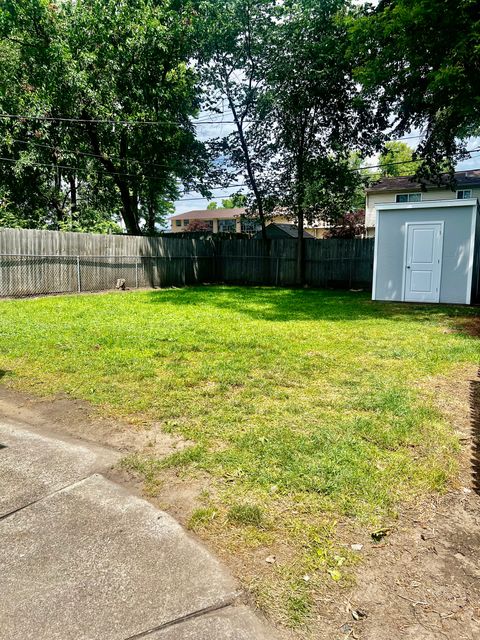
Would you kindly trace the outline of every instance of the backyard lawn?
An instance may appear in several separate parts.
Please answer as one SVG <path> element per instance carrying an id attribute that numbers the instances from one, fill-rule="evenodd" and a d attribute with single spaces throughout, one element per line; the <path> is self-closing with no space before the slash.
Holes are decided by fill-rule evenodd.
<path id="1" fill-rule="evenodd" d="M 471 308 L 372 303 L 364 293 L 206 286 L 193 288 L 1 301 L 0 306 L 0 364 L 4 383 L 44 395 L 61 392 L 92 402 L 103 413 L 162 425 L 165 431 L 187 439 L 186 448 L 162 460 L 143 452 L 128 456 L 123 465 L 142 474 L 150 495 L 177 470 L 187 482 L 205 474 L 211 479 L 198 498 L 198 506 L 190 515 L 190 526 L 224 555 L 241 558 L 239 573 L 251 588 L 258 602 L 277 619 L 294 626 L 306 620 L 313 610 L 316 596 L 326 585 L 348 584 L 356 557 L 347 544 L 361 528 L 368 531 L 394 525 L 399 502 L 418 500 L 429 492 L 443 490 L 455 479 L 458 444 L 454 429 L 441 412 L 429 382 L 438 375 L 454 379 L 460 369 L 479 362 L 479 341 L 464 329 L 478 311 Z M 276 555 L 276 562 L 264 562 L 269 555 Z"/>

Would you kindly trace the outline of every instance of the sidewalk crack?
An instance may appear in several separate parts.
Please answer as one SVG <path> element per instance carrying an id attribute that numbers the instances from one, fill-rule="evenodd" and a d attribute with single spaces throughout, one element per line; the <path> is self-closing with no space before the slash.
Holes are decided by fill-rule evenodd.
<path id="1" fill-rule="evenodd" d="M 207 614 L 225 609 L 234 605 L 240 594 L 238 592 L 234 594 L 227 600 L 221 603 L 203 608 L 175 619 L 130 636 L 129 636 L 123 640 L 137 640 L 148 637 L 152 633 L 166 629 L 200 617 Z"/>
<path id="2" fill-rule="evenodd" d="M 61 487 L 52 492 L 38 498 L 7 513 L 0 516 L 0 522 L 31 506 L 41 502 L 63 491 L 83 482 L 94 475 L 99 475 L 97 474 L 89 474 L 76 480 Z"/>

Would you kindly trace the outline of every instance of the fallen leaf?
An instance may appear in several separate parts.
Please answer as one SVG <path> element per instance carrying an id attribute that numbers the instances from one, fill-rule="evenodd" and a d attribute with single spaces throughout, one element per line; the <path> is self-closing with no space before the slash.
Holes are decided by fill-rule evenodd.
<path id="1" fill-rule="evenodd" d="M 335 569 L 329 569 L 328 572 L 330 576 L 335 582 L 339 582 L 341 580 L 342 576 L 341 572 L 339 570 Z"/>

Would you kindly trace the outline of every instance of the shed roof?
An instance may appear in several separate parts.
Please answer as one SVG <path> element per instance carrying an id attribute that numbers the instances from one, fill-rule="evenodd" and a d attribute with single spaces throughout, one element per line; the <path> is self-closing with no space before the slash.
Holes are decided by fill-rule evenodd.
<path id="1" fill-rule="evenodd" d="M 412 176 L 395 177 L 383 178 L 367 189 L 367 193 L 379 192 L 404 191 L 410 191 L 413 189 L 421 189 L 423 185 L 419 182 L 414 180 Z M 454 176 L 457 186 L 462 187 L 469 187 L 480 186 L 480 169 L 474 169 L 465 171 L 455 172 Z M 424 182 L 427 188 L 449 188 L 449 174 L 444 174 L 444 185 L 439 185 L 429 181 Z"/>
<path id="2" fill-rule="evenodd" d="M 275 228 L 279 230 L 287 236 L 294 238 L 298 238 L 298 228 L 295 224 L 281 223 L 271 223 L 266 226 L 267 236 L 269 229 Z M 313 235 L 308 232 L 304 230 L 303 235 L 304 238 L 309 238 L 316 239 Z M 261 231 L 257 235 L 261 238 Z"/>

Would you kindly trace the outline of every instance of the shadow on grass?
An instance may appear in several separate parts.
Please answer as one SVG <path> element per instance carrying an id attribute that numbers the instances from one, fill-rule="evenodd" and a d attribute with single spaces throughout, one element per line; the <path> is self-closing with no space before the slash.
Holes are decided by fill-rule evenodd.
<path id="1" fill-rule="evenodd" d="M 301 321 L 318 320 L 339 321 L 373 319 L 398 320 L 407 319 L 422 322 L 431 322 L 433 318 L 463 318 L 478 315 L 478 311 L 471 307 L 435 305 L 419 305 L 404 303 L 384 303 L 371 301 L 370 294 L 365 292 L 334 291 L 330 290 L 224 286 L 202 286 L 180 289 L 169 289 L 150 292 L 147 301 L 152 304 L 170 304 L 178 306 L 209 306 L 244 314 L 253 319 L 279 322 L 297 320 Z"/>
<path id="2" fill-rule="evenodd" d="M 480 495 L 480 369 L 478 373 L 479 378 L 470 382 L 470 409 L 471 423 L 472 445 L 472 455 L 471 459 L 472 469 L 472 483 L 474 491 Z"/>

